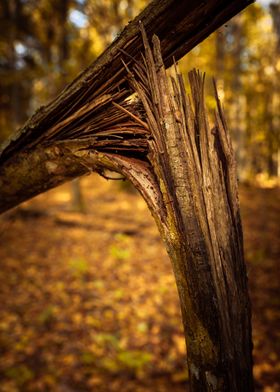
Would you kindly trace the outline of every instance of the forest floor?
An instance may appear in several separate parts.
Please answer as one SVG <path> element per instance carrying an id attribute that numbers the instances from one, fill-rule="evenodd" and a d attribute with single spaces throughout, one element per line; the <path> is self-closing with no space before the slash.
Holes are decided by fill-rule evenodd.
<path id="1" fill-rule="evenodd" d="M 0 219 L 0 304 L 0 392 L 28 391 L 73 392 L 152 392 L 185 392 L 188 375 L 185 370 L 185 348 L 176 289 L 170 263 L 154 223 L 142 199 L 137 193 L 121 189 L 120 182 L 108 181 L 93 175 L 82 179 L 88 214 L 72 212 L 70 205 L 70 185 L 68 184 L 42 195 L 3 215 Z M 280 338 L 279 233 L 280 202 L 279 189 L 265 189 L 249 186 L 241 186 L 241 202 L 245 241 L 245 251 L 253 310 L 254 372 L 257 391 L 280 391 Z"/>

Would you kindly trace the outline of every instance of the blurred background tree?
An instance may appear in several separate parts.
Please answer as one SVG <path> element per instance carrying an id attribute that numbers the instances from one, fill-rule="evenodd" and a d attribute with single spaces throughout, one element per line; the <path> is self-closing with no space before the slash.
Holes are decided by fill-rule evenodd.
<path id="1" fill-rule="evenodd" d="M 38 107 L 51 99 L 85 67 L 91 63 L 117 35 L 120 30 L 147 5 L 148 0 L 59 0 L 0 0 L 0 143 L 12 133 Z M 195 67 L 217 78 L 220 94 L 223 100 L 234 142 L 238 163 L 240 180 L 254 179 L 259 174 L 266 178 L 280 176 L 279 130 L 280 122 L 280 88 L 279 84 L 280 64 L 280 2 L 273 0 L 270 2 L 256 3 L 216 32 L 181 60 L 181 66 L 183 73 Z M 81 210 L 84 204 L 78 187 L 79 182 L 75 182 L 73 190 L 73 199 Z M 214 103 L 209 97 L 208 103 L 210 111 Z M 207 86 L 211 88 L 210 77 Z"/>

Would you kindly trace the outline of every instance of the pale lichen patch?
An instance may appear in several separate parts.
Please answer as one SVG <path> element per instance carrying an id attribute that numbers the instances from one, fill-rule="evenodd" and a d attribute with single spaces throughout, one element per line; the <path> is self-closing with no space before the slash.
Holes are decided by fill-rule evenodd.
<path id="1" fill-rule="evenodd" d="M 190 372 L 194 375 L 197 380 L 199 380 L 199 370 L 192 362 L 190 365 Z"/>
<path id="2" fill-rule="evenodd" d="M 49 174 L 53 174 L 56 173 L 58 166 L 58 164 L 54 162 L 50 161 L 48 161 L 45 163 L 46 167 L 46 168 Z"/>
<path id="3" fill-rule="evenodd" d="M 205 373 L 207 384 L 208 382 L 209 387 L 211 387 L 211 390 L 216 391 L 217 389 L 218 384 L 218 380 L 216 376 L 212 373 L 210 371 L 206 371 Z"/>

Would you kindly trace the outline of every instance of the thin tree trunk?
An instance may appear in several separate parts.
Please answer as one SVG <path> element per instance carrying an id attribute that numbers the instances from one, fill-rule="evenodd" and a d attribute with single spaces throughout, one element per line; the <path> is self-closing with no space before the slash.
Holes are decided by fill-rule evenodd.
<path id="1" fill-rule="evenodd" d="M 244 35 L 240 15 L 237 16 L 232 24 L 232 33 L 234 37 L 234 46 L 233 53 L 234 65 L 232 71 L 232 80 L 231 87 L 232 93 L 230 115 L 231 115 L 230 122 L 232 130 L 233 142 L 236 153 L 238 176 L 240 180 L 244 180 L 246 177 L 246 156 L 244 146 L 245 148 L 245 122 L 246 118 L 245 115 L 246 99 L 242 93 L 242 80 L 241 82 L 242 66 L 241 57 L 244 50 L 243 35 Z"/>
<path id="2" fill-rule="evenodd" d="M 65 71 L 66 64 L 69 59 L 69 39 L 67 22 L 68 18 L 69 9 L 70 5 L 69 0 L 60 0 L 58 5 L 59 17 L 59 48 L 58 64 L 60 71 L 60 83 L 62 88 L 66 83 L 66 69 Z M 71 183 L 71 206 L 74 211 L 82 213 L 86 213 L 86 207 L 83 195 L 79 178 L 75 178 Z"/>
<path id="3" fill-rule="evenodd" d="M 224 28 L 222 27 L 215 32 L 215 45 L 216 49 L 215 68 L 216 80 L 219 93 L 224 97 L 225 85 L 225 52 L 226 42 L 225 37 Z"/>
<path id="4" fill-rule="evenodd" d="M 75 178 L 71 183 L 71 201 L 72 209 L 77 212 L 84 213 L 86 213 L 86 206 L 85 201 L 82 190 L 81 185 L 80 179 L 79 178 Z"/>
<path id="5" fill-rule="evenodd" d="M 279 0 L 277 1 L 271 1 L 270 6 L 270 10 L 273 21 L 274 29 L 277 36 L 277 41 L 275 49 L 275 58 L 273 62 L 274 74 L 275 74 L 269 98 L 269 128 L 266 137 L 268 146 L 268 173 L 271 177 L 275 175 L 279 177 L 279 153 L 278 148 L 280 140 L 279 132 L 280 120 L 280 76 L 280 72 L 277 66 L 280 56 L 280 4 Z"/>

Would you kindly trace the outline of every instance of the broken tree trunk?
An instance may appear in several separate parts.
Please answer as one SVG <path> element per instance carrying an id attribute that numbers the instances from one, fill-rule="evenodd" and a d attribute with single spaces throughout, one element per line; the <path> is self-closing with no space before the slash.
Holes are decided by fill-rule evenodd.
<path id="1" fill-rule="evenodd" d="M 188 353 L 188 363 L 191 391 L 205 391 L 244 392 L 253 390 L 251 344 L 250 304 L 248 295 L 246 270 L 243 257 L 243 242 L 238 200 L 236 175 L 234 155 L 215 86 L 217 108 L 214 125 L 210 128 L 204 101 L 204 76 L 194 70 L 189 76 L 191 91 L 191 99 L 186 96 L 182 76 L 176 72 L 174 79 L 168 80 L 160 51 L 159 39 L 153 38 L 153 53 L 150 48 L 144 31 L 142 30 L 145 46 L 145 65 L 136 64 L 132 72 L 128 69 L 130 84 L 138 95 L 144 107 L 147 121 L 152 137 L 149 141 L 149 158 L 154 176 L 152 187 L 156 195 L 143 193 L 148 184 L 137 185 L 150 206 L 164 241 L 172 262 L 180 299 Z M 153 203 L 148 199 L 153 197 Z"/>
<path id="2" fill-rule="evenodd" d="M 105 135 L 104 131 L 110 130 L 117 124 L 120 110 L 112 106 L 112 102 L 123 104 L 126 98 L 131 95 L 122 61 L 123 59 L 129 64 L 133 61 L 141 59 L 142 41 L 139 31 L 139 24 L 141 20 L 149 37 L 156 33 L 161 40 L 163 60 L 166 66 L 170 66 L 174 59 L 179 59 L 221 25 L 252 2 L 254 0 L 215 0 L 203 1 L 155 0 L 133 21 L 128 25 L 120 35 L 98 59 L 76 79 L 50 104 L 38 110 L 17 134 L 3 146 L 0 156 L 0 184 L 1 190 L 0 213 L 15 206 L 21 202 L 42 192 L 89 171 L 86 165 L 78 164 L 79 168 L 74 169 L 77 164 L 76 154 L 77 144 L 83 143 L 82 148 L 90 147 L 97 152 L 113 152 L 121 156 L 139 157 L 138 151 L 134 144 L 130 124 L 132 119 L 121 111 L 122 131 L 126 129 L 125 135 L 115 128 L 113 133 Z M 142 139 L 140 158 L 147 154 L 145 143 L 146 135 L 138 130 L 136 147 L 139 139 Z M 102 118 L 107 117 L 108 110 L 111 123 L 102 124 Z M 44 168 L 39 164 L 37 171 L 37 161 L 45 162 Z M 63 168 L 66 155 L 68 164 Z M 111 144 L 103 142 L 109 137 Z M 119 142 L 122 136 L 124 143 Z M 24 168 L 19 167 L 24 163 Z"/>

